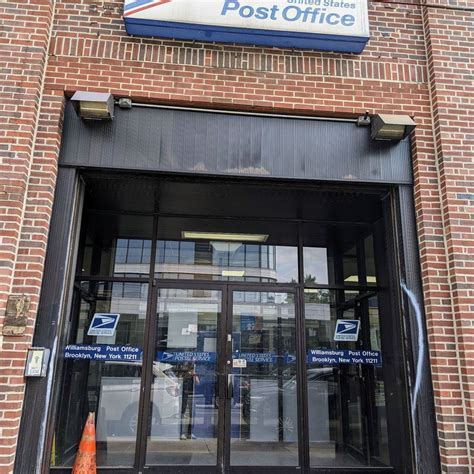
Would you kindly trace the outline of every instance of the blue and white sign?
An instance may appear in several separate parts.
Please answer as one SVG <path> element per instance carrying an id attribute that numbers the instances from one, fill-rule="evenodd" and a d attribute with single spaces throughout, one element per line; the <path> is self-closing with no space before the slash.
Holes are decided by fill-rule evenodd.
<path id="1" fill-rule="evenodd" d="M 254 353 L 250 352 L 233 352 L 233 359 L 245 359 L 249 363 L 266 363 L 271 364 L 276 363 L 277 359 L 277 355 L 275 353 L 271 352 Z"/>
<path id="2" fill-rule="evenodd" d="M 68 359 L 101 361 L 130 362 L 141 362 L 142 358 L 142 349 L 138 347 L 132 346 L 98 344 L 89 345 L 78 344 L 76 345 L 66 345 L 64 352 L 64 357 Z"/>
<path id="3" fill-rule="evenodd" d="M 92 336 L 114 336 L 119 320 L 120 316 L 119 314 L 99 313 L 95 313 L 91 322 L 87 335 Z"/>
<path id="4" fill-rule="evenodd" d="M 334 336 L 334 341 L 357 341 L 360 327 L 360 320 L 353 320 L 339 319 L 337 321 Z"/>
<path id="5" fill-rule="evenodd" d="M 184 362 L 189 362 L 212 363 L 216 362 L 216 352 L 208 352 L 178 351 L 175 352 L 171 351 L 159 351 L 157 354 L 157 360 L 161 362 L 175 363 Z M 233 352 L 232 357 L 234 359 L 244 360 L 248 363 L 276 363 L 277 359 L 277 355 L 272 352 L 255 353 L 249 352 Z"/>
<path id="6" fill-rule="evenodd" d="M 186 362 L 205 362 L 210 363 L 216 361 L 216 352 L 201 352 L 185 351 L 175 352 L 159 351 L 157 355 L 157 360 L 161 362 L 175 363 Z"/>
<path id="7" fill-rule="evenodd" d="M 378 366 L 381 366 L 382 362 L 381 354 L 379 351 L 365 350 L 349 350 L 313 349 L 307 351 L 307 359 L 308 363 L 324 365 L 353 364 L 366 364 Z"/>
<path id="8" fill-rule="evenodd" d="M 128 34 L 139 36 L 153 36 L 214 42 L 239 43 L 283 47 L 358 53 L 362 52 L 369 39 L 369 30 L 367 0 L 125 0 L 123 16 Z"/>

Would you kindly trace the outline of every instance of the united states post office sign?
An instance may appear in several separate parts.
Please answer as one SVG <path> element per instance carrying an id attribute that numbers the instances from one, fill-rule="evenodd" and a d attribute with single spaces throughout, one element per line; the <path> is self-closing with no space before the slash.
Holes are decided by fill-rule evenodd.
<path id="1" fill-rule="evenodd" d="M 355 53 L 361 53 L 369 39 L 369 30 L 367 0 L 125 0 L 124 9 L 124 20 L 128 34 L 138 36 L 151 36 L 212 42 L 234 43 Z"/>

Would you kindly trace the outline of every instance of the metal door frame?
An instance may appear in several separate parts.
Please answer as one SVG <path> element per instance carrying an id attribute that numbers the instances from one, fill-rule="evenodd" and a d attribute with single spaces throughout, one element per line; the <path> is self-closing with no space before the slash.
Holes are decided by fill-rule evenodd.
<path id="1" fill-rule="evenodd" d="M 142 464 L 137 464 L 132 472 L 142 472 L 170 474 L 192 473 L 197 474 L 237 474 L 248 473 L 252 474 L 267 473 L 285 474 L 293 472 L 306 473 L 314 472 L 320 474 L 341 472 L 340 468 L 311 467 L 309 461 L 308 406 L 306 396 L 306 344 L 304 318 L 304 284 L 274 283 L 176 280 L 164 279 L 154 281 L 149 295 L 152 299 L 150 306 L 150 331 L 145 343 L 148 347 L 143 370 L 147 371 L 142 379 L 142 396 L 140 402 L 140 413 L 141 427 L 137 432 L 137 451 L 143 452 Z M 146 368 L 145 361 L 152 363 L 156 340 L 156 328 L 158 323 L 157 310 L 160 289 L 176 289 L 189 290 L 196 289 L 221 291 L 221 316 L 218 322 L 218 356 L 216 362 L 219 404 L 218 419 L 217 461 L 215 466 L 204 465 L 146 465 L 147 423 L 150 408 L 151 370 Z M 232 348 L 228 346 L 227 335 L 232 333 L 233 315 L 233 295 L 235 291 L 289 293 L 294 295 L 295 315 L 297 394 L 297 414 L 299 423 L 298 432 L 298 454 L 299 464 L 295 466 L 231 466 L 230 461 L 231 407 L 227 391 L 228 360 L 232 358 Z M 343 472 L 358 473 L 381 473 L 394 472 L 394 467 L 383 467 L 368 466 L 364 467 L 343 468 Z"/>
<path id="2" fill-rule="evenodd" d="M 232 399 L 227 395 L 225 405 L 225 433 L 224 473 L 258 473 L 267 472 L 278 473 L 301 472 L 304 468 L 304 455 L 301 448 L 304 444 L 304 433 L 302 429 L 298 429 L 298 466 L 254 466 L 250 465 L 240 466 L 231 466 L 230 461 L 231 435 L 231 404 L 228 402 Z M 234 292 L 240 291 L 245 292 L 265 292 L 286 293 L 294 295 L 295 322 L 295 349 L 298 348 L 303 338 L 299 331 L 300 326 L 296 323 L 299 318 L 298 284 L 277 284 L 273 283 L 267 286 L 259 283 L 244 284 L 240 283 L 230 283 L 227 288 L 228 293 L 227 300 L 228 304 L 226 318 L 226 335 L 232 334 L 233 324 Z M 301 390 L 300 381 L 303 368 L 299 357 L 297 357 L 296 365 L 297 375 L 297 412 L 298 422 L 303 418 L 300 396 Z M 226 347 L 226 356 L 227 360 L 232 360 L 232 343 Z M 228 370 L 232 368 L 226 363 L 224 367 Z M 231 370 L 226 374 L 228 375 L 233 371 Z M 227 384 L 227 377 L 225 381 Z"/>
<path id="3" fill-rule="evenodd" d="M 286 473 L 294 471 L 302 473 L 304 462 L 302 456 L 302 447 L 304 443 L 304 430 L 298 429 L 299 465 L 293 468 L 273 466 L 230 466 L 230 406 L 227 390 L 228 360 L 231 360 L 232 352 L 228 345 L 227 334 L 231 333 L 233 318 L 233 291 L 272 292 L 290 293 L 295 295 L 295 329 L 296 339 L 295 344 L 297 349 L 301 338 L 297 322 L 299 318 L 298 284 L 252 283 L 241 282 L 172 280 L 164 280 L 154 280 L 149 296 L 149 325 L 144 344 L 143 371 L 139 415 L 139 422 L 136 441 L 136 461 L 135 468 L 138 473 L 144 472 L 170 474 L 176 474 L 186 472 L 191 472 L 196 474 L 242 472 L 250 473 L 263 472 Z M 218 354 L 216 362 L 219 405 L 218 411 L 217 466 L 201 465 L 146 465 L 146 456 L 148 419 L 150 408 L 151 384 L 152 380 L 151 371 L 155 349 L 156 339 L 156 330 L 158 322 L 157 308 L 160 289 L 176 289 L 189 290 L 196 289 L 221 291 L 221 316 L 218 322 L 217 344 Z M 301 388 L 298 388 L 298 419 L 302 420 Z M 297 359 L 297 381 L 301 380 L 302 363 Z"/>

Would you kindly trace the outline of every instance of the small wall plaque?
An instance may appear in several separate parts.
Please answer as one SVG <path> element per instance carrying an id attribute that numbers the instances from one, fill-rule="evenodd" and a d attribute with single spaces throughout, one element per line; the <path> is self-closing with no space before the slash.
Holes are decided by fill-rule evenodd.
<path id="1" fill-rule="evenodd" d="M 25 368 L 25 377 L 45 377 L 47 372 L 48 365 L 50 353 L 50 349 L 45 348 L 41 347 L 33 347 L 28 349 L 27 358 Z"/>
<path id="2" fill-rule="evenodd" d="M 2 335 L 7 336 L 20 336 L 24 334 L 27 326 L 27 316 L 31 300 L 29 296 L 23 295 L 10 295 L 8 298 Z"/>

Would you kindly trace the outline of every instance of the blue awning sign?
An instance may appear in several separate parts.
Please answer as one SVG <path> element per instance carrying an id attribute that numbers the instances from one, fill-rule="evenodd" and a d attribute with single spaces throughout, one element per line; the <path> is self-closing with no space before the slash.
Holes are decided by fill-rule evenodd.
<path id="1" fill-rule="evenodd" d="M 125 0 L 123 17 L 128 34 L 139 36 L 156 36 L 212 42 L 239 43 L 294 48 L 361 53 L 369 39 L 369 26 L 367 0 L 307 0 L 303 1 L 289 0 L 203 0 L 199 1 L 181 0 Z"/>
<path id="2" fill-rule="evenodd" d="M 119 320 L 121 314 L 99 313 L 95 313 L 93 317 L 87 333 L 87 335 L 92 336 L 114 336 Z"/>

